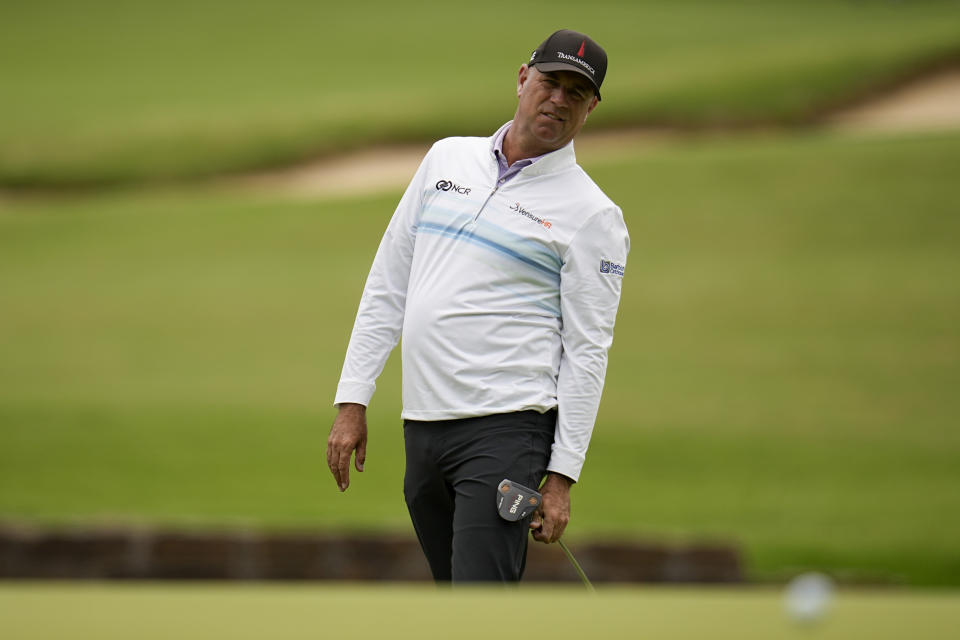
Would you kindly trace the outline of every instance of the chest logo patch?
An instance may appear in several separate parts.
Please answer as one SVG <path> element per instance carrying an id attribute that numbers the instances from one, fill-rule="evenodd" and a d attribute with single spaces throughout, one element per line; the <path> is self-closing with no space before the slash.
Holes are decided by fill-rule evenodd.
<path id="1" fill-rule="evenodd" d="M 552 226 L 552 223 L 535 215 L 520 205 L 521 203 L 517 202 L 508 209 L 514 212 L 525 217 L 549 230 Z"/>
<path id="2" fill-rule="evenodd" d="M 454 191 L 462 195 L 469 195 L 471 191 L 471 188 L 461 186 L 448 180 L 439 180 L 435 186 L 438 191 Z"/>

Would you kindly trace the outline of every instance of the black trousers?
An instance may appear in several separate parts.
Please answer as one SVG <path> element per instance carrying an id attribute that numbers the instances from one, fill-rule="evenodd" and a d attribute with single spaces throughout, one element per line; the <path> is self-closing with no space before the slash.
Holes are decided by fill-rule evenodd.
<path id="1" fill-rule="evenodd" d="M 500 517 L 496 509 L 497 487 L 506 478 L 532 488 L 538 488 L 544 476 L 553 441 L 557 415 L 555 410 L 544 414 L 528 411 L 464 419 L 425 422 L 408 420 L 404 422 L 406 458 L 404 493 L 411 519 L 435 580 L 439 582 L 515 582 L 521 579 L 525 565 L 529 530 L 529 517 L 517 522 L 507 522 Z"/>

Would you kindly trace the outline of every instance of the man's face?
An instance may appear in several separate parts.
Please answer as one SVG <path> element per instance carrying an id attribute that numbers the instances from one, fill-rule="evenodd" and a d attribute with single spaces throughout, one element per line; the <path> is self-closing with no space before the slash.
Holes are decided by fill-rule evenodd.
<path id="1" fill-rule="evenodd" d="M 518 77 L 518 94 L 519 102 L 513 125 L 522 128 L 523 134 L 542 146 L 543 153 L 561 148 L 573 139 L 583 125 L 587 116 L 599 104 L 593 86 L 587 78 L 573 71 L 540 72 L 535 68 L 522 65 Z"/>

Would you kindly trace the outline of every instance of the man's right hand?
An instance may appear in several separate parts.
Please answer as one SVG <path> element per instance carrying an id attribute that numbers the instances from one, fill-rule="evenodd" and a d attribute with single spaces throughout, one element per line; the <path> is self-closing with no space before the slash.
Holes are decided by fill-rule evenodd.
<path id="1" fill-rule="evenodd" d="M 363 472 L 366 454 L 367 430 L 365 413 L 366 407 L 360 404 L 344 403 L 339 405 L 339 409 L 330 431 L 326 454 L 328 466 L 341 492 L 345 491 L 349 486 L 350 456 L 356 451 L 355 465 L 358 472 Z"/>

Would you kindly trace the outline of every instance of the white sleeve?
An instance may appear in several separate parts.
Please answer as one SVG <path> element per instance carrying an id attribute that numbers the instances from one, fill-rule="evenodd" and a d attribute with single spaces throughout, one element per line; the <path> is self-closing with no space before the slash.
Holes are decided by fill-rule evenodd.
<path id="1" fill-rule="evenodd" d="M 548 470 L 578 481 L 595 422 L 605 378 L 608 349 L 612 343 L 614 326 L 619 303 L 623 275 L 629 250 L 629 238 L 619 209 L 612 207 L 594 214 L 578 231 L 566 252 L 561 274 L 562 351 L 557 385 L 558 421 Z"/>
<path id="2" fill-rule="evenodd" d="M 334 404 L 353 403 L 368 405 L 376 387 L 376 380 L 384 368 L 387 359 L 399 340 L 403 324 L 408 283 L 418 223 L 421 211 L 425 177 L 430 156 L 428 152 L 402 197 L 383 236 L 366 281 L 353 328 L 335 398 Z"/>

